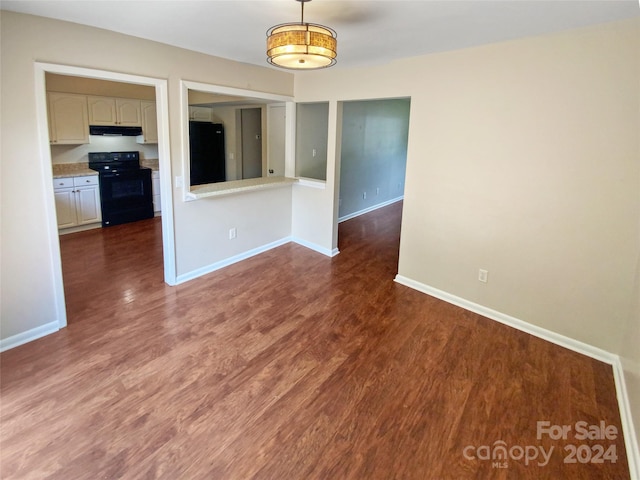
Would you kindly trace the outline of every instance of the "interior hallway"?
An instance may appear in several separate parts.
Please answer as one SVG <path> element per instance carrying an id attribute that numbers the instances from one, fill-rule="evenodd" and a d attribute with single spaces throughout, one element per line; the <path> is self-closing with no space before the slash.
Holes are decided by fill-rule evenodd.
<path id="1" fill-rule="evenodd" d="M 332 259 L 292 243 L 173 288 L 163 284 L 159 219 L 64 236 L 61 240 L 69 321 L 67 329 L 1 354 L 2 410 L 1 478 L 329 479 L 600 478 L 629 478 L 611 367 L 392 282 L 396 273 L 402 203 L 395 204 L 340 224 L 340 254 Z M 465 447 L 493 446 L 500 439 L 510 446 L 535 446 L 554 451 L 546 466 L 510 459 L 506 468 L 493 468 L 491 461 L 464 458 Z M 542 420 L 561 425 L 582 421 L 614 425 L 620 433 L 615 441 L 536 440 L 536 422 Z M 617 462 L 564 464 L 566 444 L 615 446 Z"/>

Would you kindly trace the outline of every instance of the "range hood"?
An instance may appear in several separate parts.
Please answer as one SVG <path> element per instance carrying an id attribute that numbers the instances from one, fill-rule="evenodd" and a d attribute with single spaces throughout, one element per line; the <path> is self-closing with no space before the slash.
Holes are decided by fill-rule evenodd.
<path id="1" fill-rule="evenodd" d="M 113 136 L 135 136 L 142 135 L 142 127 L 116 126 L 103 126 L 89 125 L 89 131 L 90 135 Z"/>

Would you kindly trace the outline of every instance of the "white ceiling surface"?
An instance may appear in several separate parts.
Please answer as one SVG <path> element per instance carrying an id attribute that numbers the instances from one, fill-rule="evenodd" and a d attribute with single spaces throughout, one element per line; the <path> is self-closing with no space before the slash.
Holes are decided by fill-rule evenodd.
<path id="1" fill-rule="evenodd" d="M 323 24 L 337 30 L 338 37 L 338 69 L 386 63 L 395 59 L 452 50 L 528 36 L 537 35 L 628 18 L 640 15 L 639 0 L 514 0 L 506 1 L 484 0 L 421 0 L 365 1 L 316 0 L 305 4 L 305 21 Z M 85 24 L 217 56 L 257 65 L 267 66 L 265 51 L 267 29 L 275 24 L 300 21 L 300 3 L 293 0 L 89 0 L 0 0 L 2 9 Z"/>

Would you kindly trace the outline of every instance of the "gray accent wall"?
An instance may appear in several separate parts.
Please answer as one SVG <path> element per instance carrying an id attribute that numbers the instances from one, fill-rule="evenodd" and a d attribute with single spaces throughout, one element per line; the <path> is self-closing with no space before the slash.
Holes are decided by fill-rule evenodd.
<path id="1" fill-rule="evenodd" d="M 402 196 L 404 191 L 410 106 L 410 98 L 390 99 L 344 102 L 343 106 L 341 152 L 340 192 L 339 218 L 351 216 Z"/>

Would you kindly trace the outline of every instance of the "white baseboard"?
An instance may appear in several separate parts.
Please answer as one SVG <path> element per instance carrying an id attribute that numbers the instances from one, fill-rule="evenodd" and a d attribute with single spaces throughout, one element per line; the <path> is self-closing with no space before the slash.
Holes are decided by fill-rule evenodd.
<path id="1" fill-rule="evenodd" d="M 333 257 L 339 254 L 339 249 L 335 248 L 331 250 L 320 246 L 311 242 L 294 237 L 291 240 L 291 241 L 305 247 L 327 256 Z"/>
<path id="2" fill-rule="evenodd" d="M 558 345 L 607 363 L 612 364 L 618 356 L 596 347 L 546 329 L 486 307 L 448 293 L 397 274 L 395 280 L 396 282 L 445 301 L 504 324 L 551 342 Z"/>
<path id="3" fill-rule="evenodd" d="M 180 284 L 207 274 L 251 257 L 288 243 L 293 242 L 330 257 L 336 256 L 339 252 L 337 248 L 330 250 L 322 247 L 310 242 L 301 239 L 290 237 L 286 237 L 273 242 L 242 253 L 215 263 L 205 266 L 184 274 L 178 275 L 176 279 L 176 285 Z"/>
<path id="4" fill-rule="evenodd" d="M 632 415 L 631 406 L 628 394 L 625 371 L 633 371 L 637 374 L 637 365 L 634 365 L 635 371 L 626 364 L 625 360 L 619 357 L 617 363 L 613 365 L 614 376 L 618 398 L 618 402 L 625 441 L 625 444 L 631 477 L 632 480 L 640 480 L 640 447 L 634 426 L 634 419 Z M 640 418 L 636 418 L 635 421 L 640 423 Z"/>
<path id="5" fill-rule="evenodd" d="M 395 278 L 396 282 L 449 303 L 465 309 L 555 344 L 611 365 L 613 370 L 616 391 L 630 472 L 632 480 L 640 480 L 640 453 L 634 427 L 626 386 L 623 367 L 619 356 L 599 348 L 505 314 L 403 276 L 398 274 Z"/>
<path id="6" fill-rule="evenodd" d="M 228 258 L 210 265 L 205 266 L 184 274 L 178 275 L 176 279 L 176 285 L 183 283 L 241 261 L 293 241 L 289 236 L 284 238 L 256 248 Z"/>
<path id="7" fill-rule="evenodd" d="M 99 223 L 96 223 L 67 228 L 61 229 L 58 231 L 59 235 L 64 235 L 93 229 L 102 228 L 102 226 L 101 222 L 97 222 Z"/>
<path id="8" fill-rule="evenodd" d="M 59 325 L 57 320 L 26 331 L 4 339 L 0 340 L 0 353 L 35 340 L 55 332 L 59 330 Z"/>
<path id="9" fill-rule="evenodd" d="M 353 213 L 346 215 L 342 217 L 338 218 L 338 223 L 340 223 L 350 219 L 370 212 L 384 207 L 403 200 L 405 196 L 400 196 L 381 203 Z"/>

